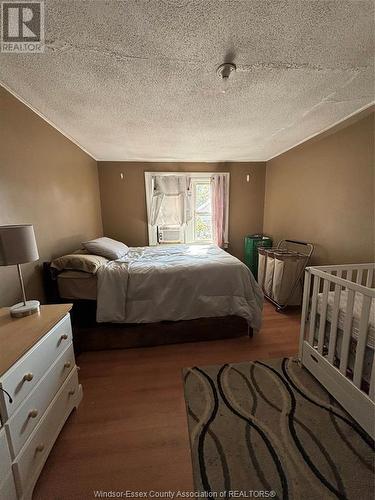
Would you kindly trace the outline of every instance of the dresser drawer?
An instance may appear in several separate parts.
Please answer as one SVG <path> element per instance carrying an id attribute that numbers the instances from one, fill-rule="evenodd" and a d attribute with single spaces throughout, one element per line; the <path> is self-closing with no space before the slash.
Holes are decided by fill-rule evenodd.
<path id="1" fill-rule="evenodd" d="M 54 363 L 56 359 L 66 348 L 69 343 L 72 342 L 72 332 L 69 315 L 67 315 L 45 336 L 41 340 L 6 372 L 0 380 L 0 387 L 4 388 L 12 397 L 13 403 L 9 402 L 8 398 L 2 397 L 2 409 L 5 419 L 10 417 L 38 383 L 50 366 Z"/>
<path id="2" fill-rule="evenodd" d="M 32 434 L 14 463 L 14 473 L 21 490 L 24 492 L 28 491 L 32 488 L 37 477 L 46 460 L 51 449 L 66 419 L 73 408 L 78 405 L 81 395 L 81 388 L 78 384 L 77 370 L 74 369 L 48 408 L 45 414 Z"/>
<path id="3" fill-rule="evenodd" d="M 6 437 L 5 430 L 3 427 L 0 431 L 0 485 L 4 477 L 5 479 L 11 470 L 11 458 Z"/>
<path id="4" fill-rule="evenodd" d="M 1 482 L 0 483 L 0 500 L 17 500 L 17 496 L 16 491 L 14 479 L 12 471 L 10 470 L 7 477 Z"/>
<path id="5" fill-rule="evenodd" d="M 42 417 L 47 408 L 69 374 L 75 366 L 74 352 L 72 344 L 66 349 L 46 374 L 28 397 L 5 424 L 8 435 L 10 438 L 10 445 L 13 458 L 19 453 L 23 445 Z"/>

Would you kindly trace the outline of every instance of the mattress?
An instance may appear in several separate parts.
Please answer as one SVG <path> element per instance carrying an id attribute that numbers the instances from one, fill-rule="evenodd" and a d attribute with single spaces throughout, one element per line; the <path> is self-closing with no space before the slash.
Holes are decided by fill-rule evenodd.
<path id="1" fill-rule="evenodd" d="M 97 279 L 96 275 L 91 274 L 81 271 L 63 271 L 58 275 L 57 282 L 60 297 L 65 299 L 74 300 L 96 300 L 97 296 Z"/>
<path id="2" fill-rule="evenodd" d="M 358 339 L 359 331 L 359 323 L 361 314 L 363 294 L 355 293 L 353 310 L 352 333 L 352 337 L 356 340 Z M 371 349 L 375 349 L 375 300 L 372 298 L 369 321 L 369 327 L 368 331 L 367 344 Z M 340 300 L 338 320 L 338 329 L 343 331 L 345 321 L 348 297 L 348 290 L 342 290 L 340 296 Z M 334 299 L 334 291 L 328 293 L 327 310 L 326 321 L 331 322 Z M 320 315 L 322 308 L 323 294 L 319 292 L 317 299 L 317 313 Z"/>
<path id="3" fill-rule="evenodd" d="M 362 379 L 368 383 L 370 382 L 371 373 L 374 355 L 375 343 L 375 302 L 373 298 L 370 311 L 368 334 L 363 366 Z M 355 361 L 357 341 L 359 333 L 359 324 L 361 312 L 363 296 L 362 294 L 356 293 L 355 295 L 353 309 L 352 332 L 351 341 L 349 347 L 348 368 L 353 371 Z M 347 290 L 341 290 L 337 330 L 335 352 L 336 360 L 340 360 L 344 326 L 346 314 L 348 295 Z M 334 299 L 334 292 L 328 292 L 326 322 L 324 340 L 325 345 L 328 346 L 330 337 L 330 323 L 332 318 L 332 314 Z M 323 295 L 321 292 L 317 299 L 317 324 L 315 332 L 315 341 L 318 342 L 318 336 L 320 320 L 320 314 L 322 309 Z"/>

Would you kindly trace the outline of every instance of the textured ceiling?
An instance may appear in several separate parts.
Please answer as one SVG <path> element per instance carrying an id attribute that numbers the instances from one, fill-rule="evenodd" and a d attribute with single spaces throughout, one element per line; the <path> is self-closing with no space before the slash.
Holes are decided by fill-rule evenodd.
<path id="1" fill-rule="evenodd" d="M 238 1 L 215 0 L 85 1 L 47 0 L 45 4 L 46 16 L 46 49 L 44 54 L 0 54 L 0 81 L 98 160 L 179 160 L 183 161 L 266 160 L 330 126 L 374 101 L 374 9 L 372 1 L 288 0 Z M 221 83 L 216 74 L 216 67 L 225 61 L 232 61 L 238 66 L 226 94 L 221 93 Z"/>

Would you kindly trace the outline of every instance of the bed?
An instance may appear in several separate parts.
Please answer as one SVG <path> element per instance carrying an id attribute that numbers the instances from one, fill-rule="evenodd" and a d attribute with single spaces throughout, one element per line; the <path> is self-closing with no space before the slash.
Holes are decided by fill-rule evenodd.
<path id="1" fill-rule="evenodd" d="M 251 273 L 243 263 L 215 245 L 167 245 L 154 247 L 132 247 L 126 255 L 117 260 L 106 260 L 93 274 L 72 269 L 57 269 L 46 263 L 47 289 L 52 300 L 72 301 L 76 307 L 72 317 L 80 327 L 86 324 L 87 330 L 95 325 L 102 332 L 107 331 L 107 336 L 98 348 L 112 347 L 109 332 L 117 332 L 116 339 L 120 338 L 120 331 L 127 333 L 116 347 L 126 347 L 131 340 L 131 328 L 141 324 L 144 338 L 159 330 L 157 336 L 151 343 L 164 343 L 160 337 L 168 337 L 168 330 L 184 332 L 181 341 L 205 339 L 204 330 L 209 330 L 209 338 L 222 338 L 227 332 L 230 337 L 235 332 L 243 334 L 260 328 L 263 299 L 262 293 Z M 143 345 L 138 338 L 136 345 Z"/>
<path id="2" fill-rule="evenodd" d="M 375 438 L 375 358 L 374 354 L 375 344 L 375 311 L 374 264 L 348 265 L 311 267 L 306 269 L 302 312 L 299 356 L 302 364 L 319 380 L 339 403 L 353 416 L 369 435 Z"/>

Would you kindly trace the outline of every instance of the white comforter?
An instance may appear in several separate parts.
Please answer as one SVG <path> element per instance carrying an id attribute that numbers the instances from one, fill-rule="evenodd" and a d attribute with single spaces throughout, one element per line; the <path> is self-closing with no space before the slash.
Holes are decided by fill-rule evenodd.
<path id="1" fill-rule="evenodd" d="M 260 327 L 263 298 L 261 290 L 248 268 L 236 258 L 214 245 L 170 245 L 159 247 L 132 247 L 126 256 L 118 260 L 109 262 L 98 270 L 97 322 L 112 322 L 135 323 L 185 320 L 203 317 L 211 317 L 235 315 L 245 318 L 250 326 L 257 331 Z"/>

